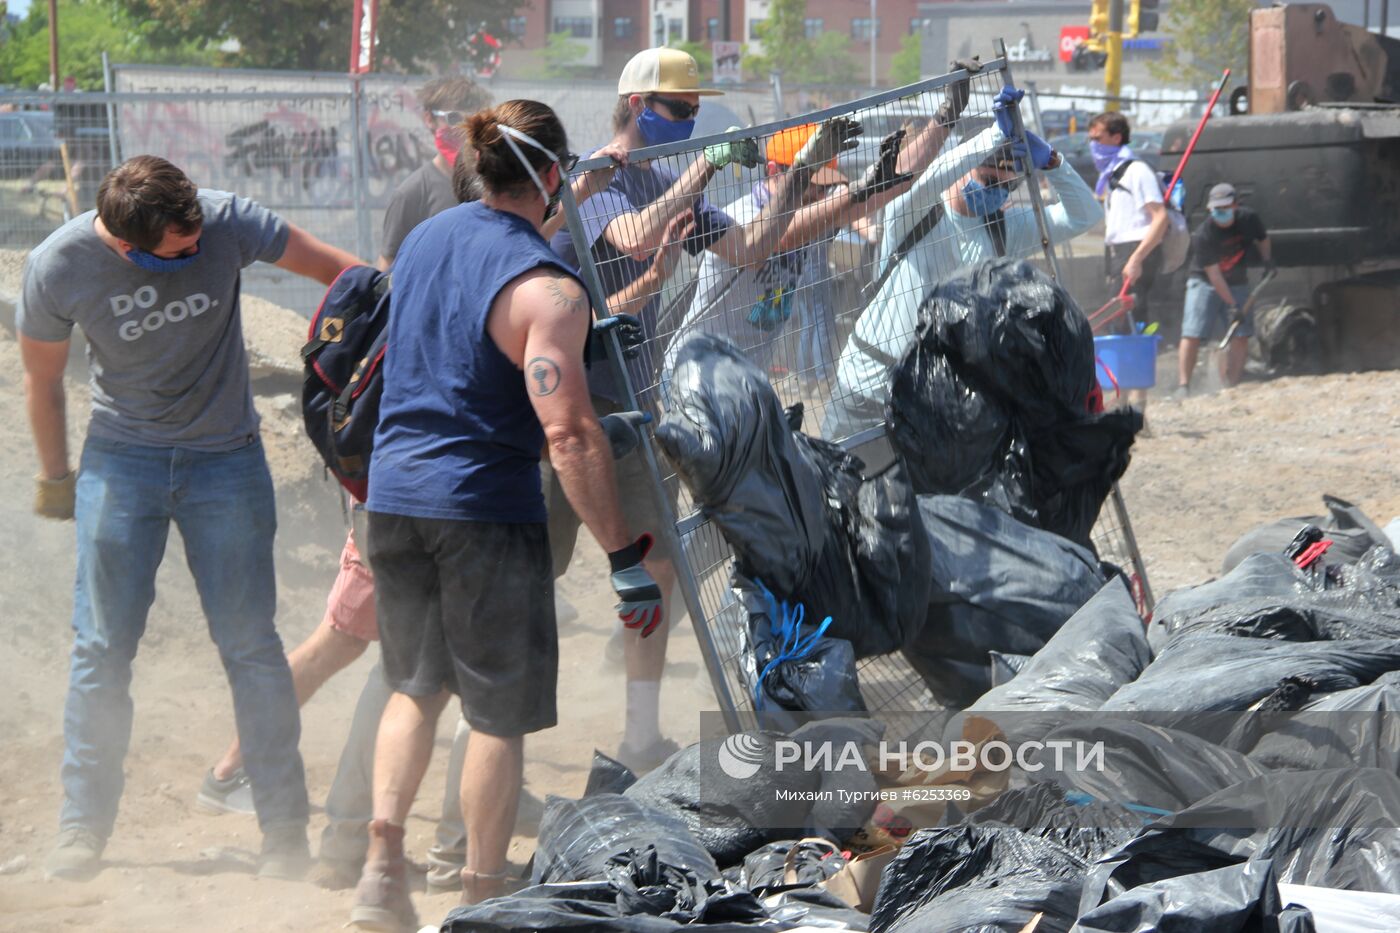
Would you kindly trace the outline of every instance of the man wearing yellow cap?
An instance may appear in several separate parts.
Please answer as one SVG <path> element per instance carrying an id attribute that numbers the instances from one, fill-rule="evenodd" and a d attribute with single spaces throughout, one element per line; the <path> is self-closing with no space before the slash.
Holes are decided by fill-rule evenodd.
<path id="1" fill-rule="evenodd" d="M 711 147 L 679 174 L 663 160 L 635 160 L 615 171 L 607 188 L 579 206 L 582 223 L 606 294 L 609 313 L 628 312 L 641 318 L 647 341 L 655 340 L 659 296 L 676 240 L 692 255 L 709 249 L 739 267 L 763 261 L 775 250 L 785 220 L 799 204 L 812 170 L 833 158 L 860 128 L 851 121 L 829 122 L 809 139 L 800 158 L 803 168 L 774 196 L 769 208 L 742 225 L 708 203 L 701 193 L 717 171 L 730 163 L 754 167 L 762 160 L 756 141 L 742 138 Z M 689 139 L 702 97 L 723 93 L 699 87 L 697 64 L 688 53 L 659 47 L 640 52 L 626 64 L 619 82 L 612 145 L 630 151 Z M 645 641 L 632 632 L 622 633 L 628 680 L 625 731 L 616 758 L 640 772 L 656 766 L 678 748 L 660 735 L 658 709 L 668 625 L 664 623 Z M 549 533 L 556 577 L 566 572 L 579 526 L 554 481 L 549 487 Z M 625 393 L 615 384 L 608 364 L 595 360 L 588 377 L 598 415 L 621 410 Z M 661 538 L 645 563 L 669 605 L 676 574 Z M 648 494 L 622 497 L 627 522 L 655 529 L 663 522 Z M 650 481 L 640 454 L 632 454 L 616 462 L 619 488 L 645 490 Z M 564 260 L 578 264 L 574 242 L 564 230 L 551 243 Z M 642 360 L 659 358 L 646 352 L 630 363 L 639 386 L 654 385 L 657 373 L 641 369 Z"/>

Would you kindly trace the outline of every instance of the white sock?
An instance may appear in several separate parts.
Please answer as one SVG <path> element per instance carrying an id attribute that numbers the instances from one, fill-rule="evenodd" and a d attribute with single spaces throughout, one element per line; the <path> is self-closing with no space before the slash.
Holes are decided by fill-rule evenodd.
<path id="1" fill-rule="evenodd" d="M 645 749 L 660 740 L 659 711 L 660 681 L 628 680 L 627 691 L 624 743 L 633 749 Z"/>

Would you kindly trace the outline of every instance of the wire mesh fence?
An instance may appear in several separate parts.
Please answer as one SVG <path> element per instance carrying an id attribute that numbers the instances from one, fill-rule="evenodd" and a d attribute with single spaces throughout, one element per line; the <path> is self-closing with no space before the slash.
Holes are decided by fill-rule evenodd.
<path id="1" fill-rule="evenodd" d="M 1028 161 L 1012 159 L 993 113 L 993 97 L 1010 80 L 1002 59 L 971 75 L 959 72 L 812 113 L 729 133 L 641 150 L 613 178 L 613 189 L 626 197 L 596 196 L 578 205 L 564 197 L 576 255 L 599 308 L 641 316 L 646 337 L 635 358 L 614 365 L 625 371 L 625 395 L 659 422 L 669 402 L 669 373 L 686 338 L 699 333 L 722 334 L 766 374 L 783 406 L 802 406 L 804 431 L 840 443 L 863 457 L 870 475 L 889 459 L 883 418 L 888 366 L 912 343 L 920 306 L 929 287 L 966 264 L 1003 254 L 1027 259 L 1052 272 L 1054 239 L 1085 231 L 1102 216 L 1096 201 L 1074 171 L 1035 173 Z M 752 687 L 745 672 L 746 616 L 730 586 L 732 552 L 716 525 L 702 514 L 669 463 L 647 446 L 658 499 L 673 518 L 679 579 L 719 702 L 732 729 L 754 725 Z M 897 653 L 860 662 L 861 687 L 871 710 L 926 709 L 933 701 L 923 681 Z M 860 126 L 811 177 L 790 168 L 800 148 L 846 119 Z M 1121 501 L 1115 497 L 1101 536 L 1105 553 L 1141 568 Z M 764 158 L 753 168 L 713 167 L 751 139 Z M 965 203 L 971 180 L 986 198 L 1007 200 L 991 221 Z M 886 189 L 865 185 L 883 157 L 906 182 Z M 944 101 L 966 95 L 966 105 L 951 126 L 938 118 Z M 612 170 L 606 159 L 580 163 L 578 172 Z"/>

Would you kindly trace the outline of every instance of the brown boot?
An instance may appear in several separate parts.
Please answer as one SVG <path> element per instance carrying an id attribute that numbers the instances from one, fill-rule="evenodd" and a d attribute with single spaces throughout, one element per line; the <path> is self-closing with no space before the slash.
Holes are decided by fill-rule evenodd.
<path id="1" fill-rule="evenodd" d="M 356 928 L 377 933 L 415 933 L 419 928 L 418 919 L 411 900 L 407 875 L 408 864 L 404 856 L 404 828 L 381 819 L 369 823 L 371 857 L 366 862 L 356 892 L 350 922 Z"/>
<path id="2" fill-rule="evenodd" d="M 464 906 L 474 905 L 503 895 L 506 891 L 507 881 L 507 872 L 491 873 L 483 873 L 464 868 L 460 873 L 462 884 L 462 895 L 460 903 Z"/>

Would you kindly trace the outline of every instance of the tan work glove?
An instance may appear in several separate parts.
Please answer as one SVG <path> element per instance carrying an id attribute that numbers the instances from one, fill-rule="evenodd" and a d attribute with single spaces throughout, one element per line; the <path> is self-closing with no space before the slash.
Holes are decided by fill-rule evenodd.
<path id="1" fill-rule="evenodd" d="M 76 477 L 77 471 L 69 471 L 64 477 L 52 480 L 37 475 L 34 508 L 35 515 L 56 520 L 70 520 L 74 518 Z"/>

